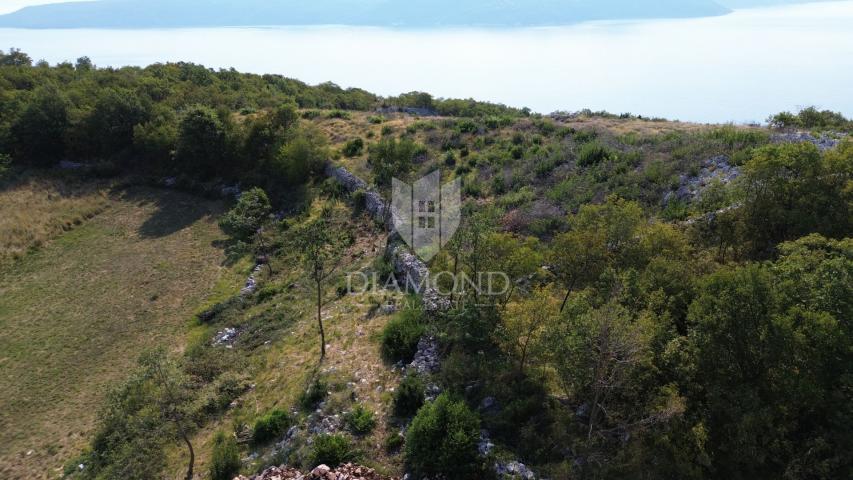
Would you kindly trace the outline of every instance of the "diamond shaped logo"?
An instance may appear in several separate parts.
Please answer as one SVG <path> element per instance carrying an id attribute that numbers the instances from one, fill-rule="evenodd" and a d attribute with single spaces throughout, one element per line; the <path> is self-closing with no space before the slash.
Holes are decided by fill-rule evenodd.
<path id="1" fill-rule="evenodd" d="M 411 185 L 394 178 L 392 185 L 392 218 L 394 228 L 403 239 L 423 261 L 428 262 L 448 243 L 459 227 L 461 211 L 461 181 L 457 179 L 442 186 L 440 172 L 435 171 Z"/>

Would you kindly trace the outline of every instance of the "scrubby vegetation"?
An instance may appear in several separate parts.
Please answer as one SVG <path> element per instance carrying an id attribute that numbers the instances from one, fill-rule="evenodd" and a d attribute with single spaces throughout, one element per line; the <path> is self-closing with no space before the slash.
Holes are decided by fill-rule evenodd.
<path id="1" fill-rule="evenodd" d="M 839 115 L 812 109 L 775 116 L 770 127 L 692 125 L 590 111 L 549 116 L 466 100 L 440 100 L 418 91 L 385 100 L 361 91 L 180 64 L 109 70 L 86 64 L 35 67 L 19 52 L 0 69 L 0 153 L 12 158 L 5 175 L 17 183 L 64 158 L 82 161 L 80 180 L 102 175 L 156 181 L 168 176 L 172 187 L 208 193 L 239 182 L 243 194 L 218 221 L 231 238 L 217 242 L 227 256 L 222 265 L 255 275 L 242 295 L 233 281 L 196 312 L 186 349 L 147 354 L 133 373 L 111 391 L 88 448 L 71 467 L 76 478 L 161 478 L 164 472 L 184 476 L 196 458 L 214 477 L 282 462 L 309 468 L 360 459 L 388 472 L 489 479 L 495 467 L 517 459 L 547 478 L 723 478 L 844 479 L 853 467 L 851 420 L 853 258 L 851 200 L 853 141 L 844 137 L 850 122 Z M 443 182 L 459 179 L 463 185 L 462 222 L 451 242 L 429 263 L 432 270 L 477 279 L 487 272 L 502 272 L 499 292 L 483 292 L 443 274 L 438 285 L 451 302 L 448 310 L 428 311 L 387 286 L 392 262 L 380 259 L 387 235 L 363 209 L 367 191 L 351 194 L 322 175 L 326 160 L 338 162 L 365 179 L 376 192 L 387 196 L 393 178 L 411 182 L 439 168 Z M 424 334 L 434 341 L 437 369 L 408 367 Z M 374 290 L 351 293 L 341 275 L 362 272 Z M 382 306 L 405 300 L 407 307 L 389 316 Z M 258 460 L 238 466 L 234 455 L 252 452 Z M 786 132 L 779 129 L 817 129 L 825 136 Z"/>

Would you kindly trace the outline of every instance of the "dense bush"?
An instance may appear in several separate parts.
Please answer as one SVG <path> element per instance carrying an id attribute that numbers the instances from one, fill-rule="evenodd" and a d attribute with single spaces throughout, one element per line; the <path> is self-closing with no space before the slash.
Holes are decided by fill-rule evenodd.
<path id="1" fill-rule="evenodd" d="M 347 413 L 344 417 L 345 423 L 349 431 L 355 435 L 365 435 L 371 432 L 376 425 L 376 420 L 374 414 L 362 405 L 357 405 L 353 410 Z"/>
<path id="2" fill-rule="evenodd" d="M 346 143 L 343 148 L 342 151 L 343 154 L 348 157 L 355 157 L 360 156 L 363 152 L 365 146 L 364 141 L 360 138 L 354 138 Z"/>
<path id="3" fill-rule="evenodd" d="M 801 110 L 796 114 L 788 112 L 782 112 L 772 116 L 768 119 L 768 123 L 775 128 L 797 128 L 820 129 L 835 129 L 848 131 L 853 129 L 853 121 L 846 118 L 840 113 L 827 110 L 821 111 L 814 107 L 808 107 Z"/>
<path id="4" fill-rule="evenodd" d="M 328 394 L 328 386 L 322 379 L 318 377 L 311 382 L 306 390 L 301 393 L 299 400 L 299 404 L 303 409 L 308 411 L 312 410 L 321 402 L 325 399 Z"/>
<path id="5" fill-rule="evenodd" d="M 407 432 L 405 450 L 406 461 L 414 473 L 431 476 L 440 475 L 455 479 L 478 478 L 478 444 L 480 433 L 480 421 L 477 415 L 468 408 L 464 402 L 453 400 L 448 394 L 442 394 L 432 403 L 425 405 L 414 418 Z"/>
<path id="6" fill-rule="evenodd" d="M 387 323 L 382 334 L 382 353 L 384 358 L 391 362 L 411 362 L 417 350 L 417 345 L 425 330 L 422 321 L 422 312 L 418 309 L 404 309 Z"/>
<path id="7" fill-rule="evenodd" d="M 275 409 L 256 420 L 253 429 L 253 442 L 256 444 L 263 444 L 279 437 L 292 425 L 292 420 L 286 411 Z"/>
<path id="8" fill-rule="evenodd" d="M 332 435 L 322 434 L 315 437 L 307 459 L 309 468 L 313 468 L 320 464 L 324 464 L 334 468 L 346 462 L 353 461 L 357 458 L 357 453 L 354 451 L 348 438 L 342 435 L 336 434 Z"/>
<path id="9" fill-rule="evenodd" d="M 227 436 L 222 431 L 216 433 L 213 442 L 213 448 L 210 463 L 210 476 L 212 480 L 231 480 L 239 471 L 242 465 L 240 458 L 239 449 L 233 436 Z"/>
<path id="10" fill-rule="evenodd" d="M 259 188 L 254 188 L 250 190 L 242 193 L 236 205 L 220 219 L 220 226 L 226 233 L 236 238 L 244 241 L 250 239 L 267 220 L 272 209 L 268 198 L 265 192 Z"/>
<path id="11" fill-rule="evenodd" d="M 385 186 L 390 184 L 393 177 L 406 175 L 411 169 L 413 160 L 418 148 L 412 140 L 406 138 L 398 140 L 389 137 L 385 137 L 379 142 L 370 147 L 368 162 L 372 168 L 375 175 L 377 184 Z"/>
<path id="12" fill-rule="evenodd" d="M 416 375 L 408 375 L 402 380 L 395 393 L 393 406 L 394 414 L 399 417 L 404 418 L 415 414 L 424 403 L 425 391 L 425 386 L 421 379 Z"/>
<path id="13" fill-rule="evenodd" d="M 615 155 L 611 150 L 597 142 L 591 142 L 583 144 L 577 154 L 577 164 L 582 167 L 586 167 L 598 164 L 610 160 Z"/>

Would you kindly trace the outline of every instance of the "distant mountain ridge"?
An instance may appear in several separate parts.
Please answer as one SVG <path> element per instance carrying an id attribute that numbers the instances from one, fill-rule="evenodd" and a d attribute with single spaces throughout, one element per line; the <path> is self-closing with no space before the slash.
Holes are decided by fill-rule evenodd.
<path id="1" fill-rule="evenodd" d="M 437 26 L 542 26 L 571 24 L 585 21 L 654 18 L 675 18 L 709 16 L 726 14 L 731 10 L 712 0 L 395 0 L 97 0 L 90 2 L 52 4 L 30 7 L 0 17 L 0 27 L 33 28 L 154 28 L 332 24 L 362 26 L 432 27 Z"/>

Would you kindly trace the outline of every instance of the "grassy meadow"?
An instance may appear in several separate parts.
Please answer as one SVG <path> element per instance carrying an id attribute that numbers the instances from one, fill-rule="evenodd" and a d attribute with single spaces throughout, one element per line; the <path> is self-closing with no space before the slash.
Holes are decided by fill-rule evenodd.
<path id="1" fill-rule="evenodd" d="M 0 265 L 0 422 L 0 478 L 55 478 L 65 462 L 85 445 L 108 386 L 124 379 L 140 352 L 159 343 L 180 352 L 190 329 L 192 315 L 202 302 L 216 299 L 217 292 L 230 293 L 239 288 L 245 276 L 223 265 L 222 235 L 215 219 L 224 205 L 179 193 L 138 187 L 109 191 L 105 185 L 64 183 L 60 180 L 26 181 L 0 192 L 0 244 L 8 259 Z"/>

